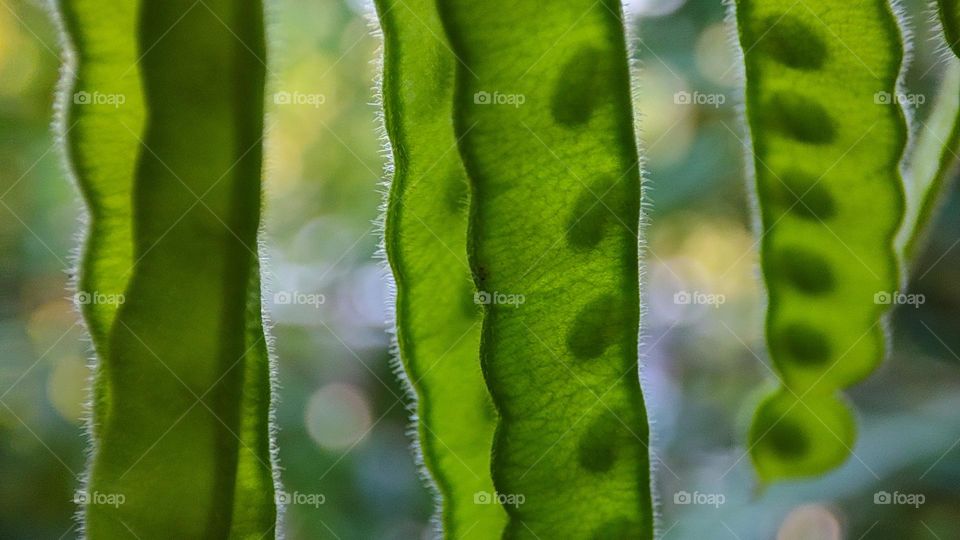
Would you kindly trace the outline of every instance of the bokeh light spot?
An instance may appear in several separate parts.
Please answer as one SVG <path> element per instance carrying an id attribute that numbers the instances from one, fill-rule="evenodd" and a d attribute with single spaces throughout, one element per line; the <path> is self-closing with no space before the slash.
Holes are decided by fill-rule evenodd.
<path id="1" fill-rule="evenodd" d="M 357 443 L 366 435 L 372 424 L 372 417 L 369 403 L 362 390 L 353 385 L 340 383 L 333 383 L 319 389 L 309 398 L 305 413 L 305 425 L 310 436 L 321 447 L 331 450 L 339 450 L 347 448 Z"/>

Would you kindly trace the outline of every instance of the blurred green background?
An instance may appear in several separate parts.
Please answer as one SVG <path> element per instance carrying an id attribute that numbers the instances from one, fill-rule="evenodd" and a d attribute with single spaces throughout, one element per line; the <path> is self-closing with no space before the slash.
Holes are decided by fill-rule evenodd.
<path id="1" fill-rule="evenodd" d="M 921 308 L 899 307 L 892 320 L 894 353 L 874 377 L 848 392 L 859 412 L 862 433 L 847 465 L 820 480 L 757 488 L 743 443 L 754 405 L 772 383 L 762 342 L 762 300 L 738 117 L 737 62 L 720 0 L 632 0 L 630 22 L 635 38 L 649 197 L 644 379 L 656 437 L 655 456 L 661 535 L 668 539 L 960 539 L 960 318 L 960 200 L 952 187 L 908 288 L 926 296 Z M 382 267 L 375 257 L 383 164 L 373 93 L 378 42 L 371 34 L 367 6 L 359 0 L 278 0 L 269 2 L 270 92 L 299 93 L 323 98 L 268 104 L 266 233 L 267 277 L 273 290 L 298 291 L 320 299 L 312 305 L 269 303 L 280 389 L 278 410 L 280 458 L 287 492 L 323 493 L 324 505 L 292 505 L 285 517 L 287 538 L 429 538 L 432 497 L 419 480 L 408 436 L 408 411 L 402 388 L 390 370 Z M 86 441 L 83 425 L 89 349 L 67 291 L 81 225 L 79 197 L 66 176 L 51 127 L 60 54 L 56 30 L 41 1 L 0 0 L 0 513 L 0 538 L 75 538 L 72 496 L 84 468 Z M 924 0 L 904 3 L 917 27 L 909 88 L 930 97 L 914 113 L 923 120 L 943 71 L 942 56 L 930 38 Z M 724 295 L 717 306 L 676 303 L 676 293 Z M 896 504 L 899 495 L 922 495 L 923 505 Z"/>

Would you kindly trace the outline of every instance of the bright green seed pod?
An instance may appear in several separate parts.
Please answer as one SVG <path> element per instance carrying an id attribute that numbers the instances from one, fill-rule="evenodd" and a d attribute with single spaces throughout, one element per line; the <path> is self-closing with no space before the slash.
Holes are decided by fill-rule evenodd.
<path id="1" fill-rule="evenodd" d="M 747 118 L 752 138 L 752 159 L 761 218 L 761 262 L 769 299 L 766 325 L 768 348 L 783 388 L 761 404 L 750 433 L 751 455 L 762 480 L 767 481 L 820 474 L 842 463 L 850 453 L 855 433 L 851 411 L 837 396 L 839 391 L 866 378 L 883 359 L 886 339 L 880 320 L 898 291 L 898 259 L 893 243 L 904 213 L 904 197 L 898 166 L 908 134 L 897 97 L 897 81 L 903 54 L 896 18 L 886 0 L 841 4 L 824 0 L 796 4 L 786 1 L 736 1 L 736 17 L 745 64 Z"/>
<path id="2" fill-rule="evenodd" d="M 490 473 L 490 452 L 497 418 L 484 381 L 479 360 L 482 297 L 475 292 L 467 259 L 468 181 L 460 158 L 452 124 L 454 83 L 456 60 L 448 44 L 433 0 L 378 0 L 377 5 L 384 41 L 382 91 L 385 125 L 391 142 L 394 171 L 386 206 L 384 243 L 396 284 L 396 328 L 397 348 L 407 380 L 417 396 L 416 419 L 420 457 L 435 486 L 441 508 L 439 520 L 449 538 L 498 538 L 506 522 L 506 513 L 497 501 Z"/>
<path id="3" fill-rule="evenodd" d="M 272 535 L 276 518 L 269 432 L 270 374 L 261 318 L 256 234 L 259 225 L 264 67 L 263 21 L 261 5 L 219 0 L 200 5 L 178 1 L 127 3 L 62 0 L 59 6 L 77 61 L 64 127 L 73 170 L 91 213 L 77 294 L 98 356 L 92 429 L 94 447 L 87 485 L 82 493 L 86 535 L 91 538 L 252 538 Z"/>
<path id="4" fill-rule="evenodd" d="M 471 185 L 468 253 L 477 289 L 490 300 L 484 307 L 480 354 L 485 377 L 499 415 L 492 462 L 493 482 L 509 516 L 505 538 L 653 538 L 647 420 L 637 372 L 639 309 L 637 238 L 640 212 L 640 177 L 622 13 L 619 1 L 553 3 L 547 10 L 539 2 L 479 2 L 440 0 L 440 11 L 457 63 L 454 121 L 462 159 Z"/>

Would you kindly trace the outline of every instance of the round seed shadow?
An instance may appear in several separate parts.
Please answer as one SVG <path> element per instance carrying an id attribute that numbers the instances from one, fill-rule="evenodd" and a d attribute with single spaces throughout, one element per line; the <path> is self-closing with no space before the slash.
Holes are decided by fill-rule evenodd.
<path id="1" fill-rule="evenodd" d="M 551 112 L 555 121 L 567 127 L 577 127 L 588 122 L 594 110 L 604 97 L 598 88 L 603 82 L 602 72 L 605 55 L 598 49 L 592 46 L 583 46 L 568 59 L 555 86 L 551 103 Z"/>
<path id="2" fill-rule="evenodd" d="M 773 257 L 773 273 L 798 290 L 808 295 L 824 295 L 836 289 L 836 279 L 831 265 L 820 255 L 804 248 L 794 247 L 787 247 L 776 251 Z"/>
<path id="3" fill-rule="evenodd" d="M 601 356 L 617 337 L 621 329 L 621 317 L 617 307 L 619 303 L 613 295 L 604 294 L 584 305 L 576 315 L 573 325 L 568 331 L 566 343 L 571 353 L 578 359 L 587 360 Z"/>
<path id="4" fill-rule="evenodd" d="M 602 240 L 606 230 L 611 224 L 616 224 L 616 216 L 612 213 L 617 211 L 618 202 L 615 196 L 616 185 L 611 186 L 614 180 L 606 176 L 594 182 L 590 187 L 584 187 L 580 193 L 569 217 L 566 235 L 568 246 L 578 250 L 587 250 L 596 246 Z"/>
<path id="5" fill-rule="evenodd" d="M 782 91 L 777 93 L 762 106 L 761 119 L 766 126 L 800 142 L 816 145 L 830 145 L 836 138 L 836 130 L 835 123 L 823 105 L 813 99 L 791 91 Z"/>
<path id="6" fill-rule="evenodd" d="M 758 51 L 768 55 L 783 64 L 792 68 L 802 70 L 816 70 L 821 68 L 827 59 L 827 47 L 822 35 L 814 30 L 814 27 L 795 15 L 786 14 L 769 16 L 762 22 L 762 26 L 758 34 L 764 36 L 757 44 Z"/>
<path id="7" fill-rule="evenodd" d="M 811 366 L 822 366 L 831 358 L 832 352 L 831 347 L 824 333 L 805 323 L 794 323 L 785 327 L 775 336 L 773 345 L 777 350 L 781 351 L 791 359 L 802 365 Z"/>
<path id="8" fill-rule="evenodd" d="M 797 459 L 803 457 L 807 453 L 810 448 L 811 441 L 800 425 L 791 420 L 784 418 L 770 428 L 770 430 L 765 437 L 771 450 L 780 457 L 786 460 Z"/>
<path id="9" fill-rule="evenodd" d="M 617 453 L 619 422 L 611 413 L 604 411 L 600 416 L 593 420 L 589 427 L 581 436 L 578 442 L 578 461 L 583 468 L 592 473 L 600 474 L 609 471 L 614 465 Z"/>
<path id="10" fill-rule="evenodd" d="M 768 182 L 767 193 L 773 201 L 784 209 L 803 219 L 814 221 L 827 221 L 836 215 L 836 207 L 834 198 L 829 191 L 823 180 L 797 170 L 789 170 L 777 176 L 770 178 Z"/>

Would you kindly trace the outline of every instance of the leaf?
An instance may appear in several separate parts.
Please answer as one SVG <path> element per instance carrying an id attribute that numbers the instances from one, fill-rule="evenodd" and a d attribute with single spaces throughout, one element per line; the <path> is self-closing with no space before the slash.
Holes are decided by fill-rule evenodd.
<path id="1" fill-rule="evenodd" d="M 267 351 L 260 317 L 259 278 L 256 236 L 259 222 L 264 50 L 261 6 L 220 0 L 199 5 L 184 1 L 128 3 L 62 0 L 60 6 L 78 61 L 74 93 L 65 123 L 72 166 L 91 212 L 78 293 L 98 357 L 93 420 L 94 450 L 84 499 L 86 534 L 91 538 L 231 537 L 256 539 L 272 533 L 275 520 L 269 427 L 270 383 Z"/>
<path id="2" fill-rule="evenodd" d="M 639 288 L 637 239 L 640 208 L 640 180 L 622 14 L 619 1 L 551 3 L 549 10 L 535 2 L 443 0 L 438 6 L 457 60 L 454 123 L 471 188 L 468 252 L 476 286 L 485 300 L 481 352 L 484 374 L 499 415 L 492 462 L 493 482 L 510 518 L 504 538 L 652 538 L 652 520 L 647 421 L 638 375 Z"/>
<path id="3" fill-rule="evenodd" d="M 897 246 L 903 260 L 907 265 L 915 259 L 918 246 L 928 225 L 932 219 L 957 160 L 957 153 L 960 148 L 960 59 L 960 36 L 957 32 L 957 25 L 960 19 L 956 2 L 943 0 L 939 4 L 938 16 L 953 55 L 943 60 L 947 65 L 930 115 L 926 123 L 922 122 L 915 143 L 903 168 L 906 200 L 905 222 L 897 237 Z"/>
<path id="4" fill-rule="evenodd" d="M 385 216 L 385 246 L 396 284 L 396 343 L 409 384 L 417 395 L 416 425 L 422 462 L 432 478 L 441 499 L 441 522 L 448 538 L 488 538 L 497 536 L 506 523 L 506 514 L 493 497 L 494 488 L 490 476 L 490 452 L 495 426 L 495 413 L 479 366 L 480 308 L 474 301 L 474 287 L 466 258 L 467 246 L 468 186 L 451 123 L 453 103 L 453 82 L 456 60 L 442 36 L 444 32 L 433 0 L 379 0 L 377 4 L 384 41 L 382 88 L 385 123 L 392 147 L 394 171 Z"/>
<path id="5" fill-rule="evenodd" d="M 747 119 L 753 140 L 753 158 L 762 227 L 761 263 L 768 293 L 767 343 L 782 389 L 762 403 L 751 428 L 749 444 L 754 464 L 763 482 L 816 475 L 839 465 L 849 456 L 856 432 L 851 413 L 836 393 L 868 376 L 883 359 L 885 345 L 881 319 L 898 287 L 898 271 L 894 240 L 904 212 L 904 197 L 897 165 L 904 149 L 907 131 L 896 97 L 898 75 L 903 54 L 896 18 L 886 0 L 843 3 L 821 0 L 797 4 L 786 0 L 741 0 L 736 3 L 736 18 L 745 62 Z"/>

